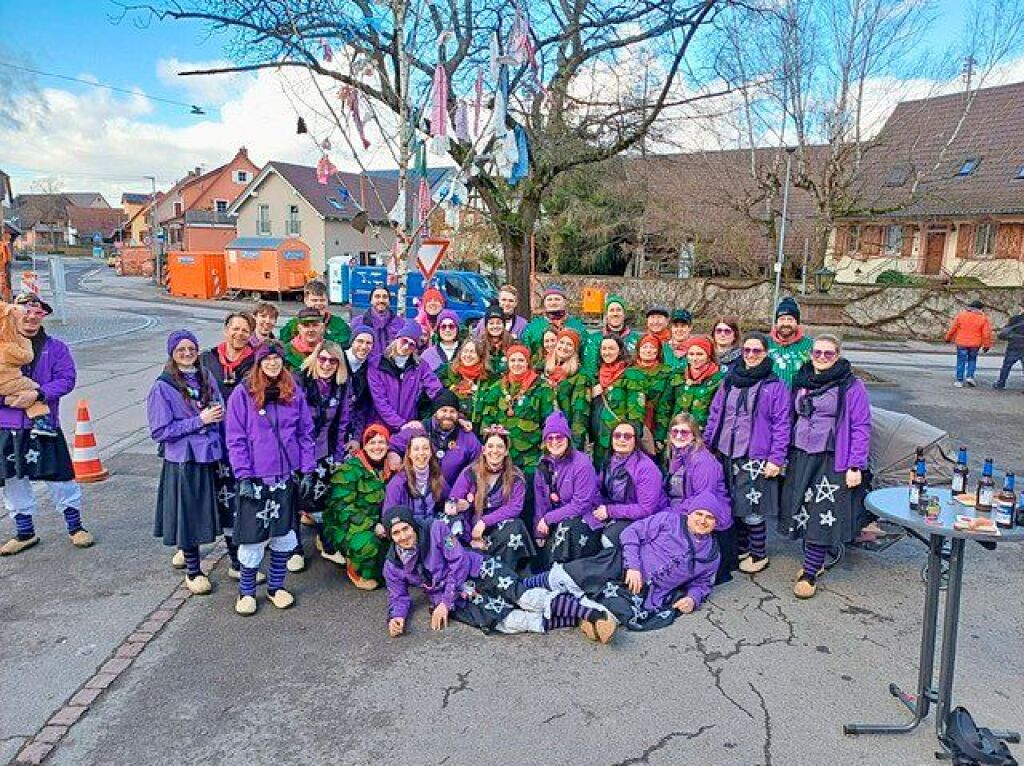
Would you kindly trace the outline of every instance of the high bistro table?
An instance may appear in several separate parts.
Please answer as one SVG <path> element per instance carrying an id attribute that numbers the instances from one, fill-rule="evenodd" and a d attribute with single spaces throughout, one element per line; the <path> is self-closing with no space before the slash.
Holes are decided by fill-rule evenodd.
<path id="1" fill-rule="evenodd" d="M 976 517 L 974 509 L 955 502 L 949 489 L 929 488 L 929 496 L 938 498 L 941 505 L 940 517 L 933 524 L 909 508 L 909 490 L 906 486 L 881 489 L 869 493 L 865 500 L 866 508 L 879 517 L 901 526 L 919 538 L 928 540 L 927 582 L 920 650 L 916 696 L 908 694 L 892 682 L 888 691 L 907 707 L 914 717 L 906 724 L 846 724 L 843 728 L 845 735 L 910 733 L 928 716 L 930 705 L 936 705 L 935 731 L 941 742 L 948 713 L 952 705 L 952 695 L 963 572 L 965 543 L 969 540 L 991 543 L 1024 542 L 1024 528 L 1000 529 L 998 535 L 971 532 L 953 529 L 956 516 Z M 933 685 L 936 635 L 942 575 L 943 545 L 948 538 L 950 542 L 948 581 L 944 611 L 938 689 Z M 1018 732 L 993 732 L 1000 738 L 1010 742 L 1020 742 Z M 935 753 L 938 758 L 949 757 L 943 745 L 943 751 Z"/>

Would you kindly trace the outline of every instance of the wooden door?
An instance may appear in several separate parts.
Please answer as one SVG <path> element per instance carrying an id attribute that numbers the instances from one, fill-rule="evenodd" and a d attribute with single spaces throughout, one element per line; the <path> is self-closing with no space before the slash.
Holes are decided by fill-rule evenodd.
<path id="1" fill-rule="evenodd" d="M 923 261 L 921 273 L 928 275 L 937 275 L 941 273 L 942 268 L 944 251 L 946 242 L 946 232 L 929 232 L 927 235 L 925 257 Z"/>

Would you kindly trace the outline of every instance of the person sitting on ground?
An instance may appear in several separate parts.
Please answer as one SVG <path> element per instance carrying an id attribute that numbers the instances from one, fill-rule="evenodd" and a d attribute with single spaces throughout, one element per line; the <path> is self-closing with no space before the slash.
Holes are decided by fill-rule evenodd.
<path id="1" fill-rule="evenodd" d="M 21 335 L 18 331 L 18 313 L 24 313 L 24 309 L 18 304 L 0 304 L 0 397 L 14 396 L 29 392 L 35 393 L 37 399 L 24 409 L 25 415 L 32 421 L 31 435 L 37 437 L 54 438 L 58 433 L 51 419 L 52 414 L 49 406 L 40 392 L 39 384 L 23 373 L 23 369 L 31 365 L 35 357 L 30 339 Z"/>
<path id="2" fill-rule="evenodd" d="M 326 283 L 318 279 L 313 279 L 306 283 L 303 292 L 303 299 L 304 305 L 320 314 L 324 324 L 324 338 L 333 342 L 344 348 L 348 347 L 351 339 L 351 329 L 346 321 L 340 316 L 329 312 L 328 289 Z M 280 337 L 283 343 L 287 345 L 298 333 L 298 325 L 300 320 L 293 318 L 281 330 Z"/>
<path id="3" fill-rule="evenodd" d="M 967 308 L 956 315 L 945 337 L 946 342 L 952 342 L 956 347 L 956 368 L 954 386 L 959 387 L 966 385 L 970 387 L 976 386 L 975 373 L 979 351 L 986 352 L 990 350 L 993 342 L 991 322 L 983 310 L 983 303 L 979 300 L 973 300 Z"/>

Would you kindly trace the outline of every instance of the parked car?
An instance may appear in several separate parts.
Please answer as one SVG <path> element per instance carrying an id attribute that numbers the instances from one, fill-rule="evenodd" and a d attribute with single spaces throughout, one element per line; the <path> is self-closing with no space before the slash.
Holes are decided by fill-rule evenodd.
<path id="1" fill-rule="evenodd" d="M 441 290 L 446 299 L 446 308 L 453 310 L 463 323 L 480 319 L 489 305 L 497 299 L 497 290 L 489 280 L 477 273 L 468 271 L 443 270 L 435 273 L 429 283 Z M 387 267 L 359 266 L 341 270 L 340 278 L 344 279 L 347 271 L 348 292 L 342 291 L 351 304 L 353 315 L 368 310 L 370 295 L 374 287 L 387 284 Z M 414 317 L 424 289 L 422 273 L 409 272 L 407 279 L 406 304 L 405 316 Z M 397 297 L 392 297 L 392 308 L 397 311 Z"/>

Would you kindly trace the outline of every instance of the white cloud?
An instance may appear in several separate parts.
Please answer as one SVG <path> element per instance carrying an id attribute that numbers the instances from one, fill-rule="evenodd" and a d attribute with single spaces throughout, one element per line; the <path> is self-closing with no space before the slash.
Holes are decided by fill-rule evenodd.
<path id="1" fill-rule="evenodd" d="M 159 81 L 168 87 L 180 90 L 185 100 L 206 108 L 219 106 L 230 99 L 243 84 L 244 75 L 235 73 L 227 74 L 192 76 L 183 76 L 178 73 L 186 71 L 215 69 L 233 66 L 228 60 L 184 61 L 174 57 L 157 60 L 156 65 L 156 73 Z"/>

